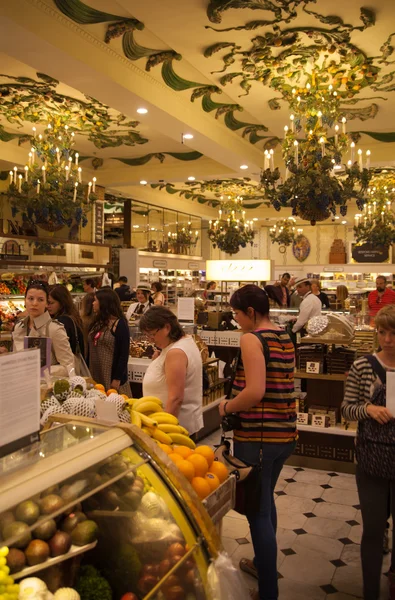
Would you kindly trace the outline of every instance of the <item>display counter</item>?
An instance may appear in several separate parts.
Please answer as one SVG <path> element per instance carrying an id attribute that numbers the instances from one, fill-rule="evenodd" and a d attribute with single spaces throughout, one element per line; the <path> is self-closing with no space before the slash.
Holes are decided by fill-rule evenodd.
<path id="1" fill-rule="evenodd" d="M 21 450 L 0 460 L 0 519 L 2 527 L 2 545 L 11 548 L 7 561 L 13 579 L 21 583 L 27 577 L 40 578 L 28 583 L 38 589 L 34 598 L 45 598 L 45 587 L 53 594 L 60 588 L 73 588 L 86 597 L 81 590 L 100 591 L 100 598 L 118 599 L 128 593 L 128 600 L 179 599 L 203 600 L 207 597 L 207 570 L 210 560 L 216 557 L 222 546 L 213 523 L 193 489 L 165 453 L 136 427 L 122 424 L 109 428 L 93 420 L 63 416 L 53 417 L 63 423 L 42 433 L 40 443 L 31 448 L 30 452 L 23 451 L 24 462 L 20 461 Z M 73 591 L 69 589 L 67 599 L 78 598 Z M 213 502 L 212 509 L 219 509 Z"/>

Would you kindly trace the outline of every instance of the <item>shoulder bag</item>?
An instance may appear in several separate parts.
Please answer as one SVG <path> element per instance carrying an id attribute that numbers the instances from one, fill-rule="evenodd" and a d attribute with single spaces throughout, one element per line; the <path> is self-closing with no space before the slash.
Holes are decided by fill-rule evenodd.
<path id="1" fill-rule="evenodd" d="M 221 437 L 221 441 L 220 445 L 215 452 L 215 459 L 223 463 L 228 469 L 229 473 L 236 477 L 236 497 L 234 510 L 243 515 L 252 514 L 258 512 L 260 506 L 261 496 L 261 479 L 263 464 L 263 428 L 260 443 L 259 461 L 258 464 L 252 465 L 233 456 L 230 452 L 230 443 L 223 433 Z M 266 365 L 268 365 L 270 358 L 270 349 L 265 339 L 257 332 L 252 332 L 260 339 L 262 346 Z M 264 414 L 264 403 L 262 398 L 262 425 Z M 235 366 L 234 375 L 237 373 Z"/>
<path id="2" fill-rule="evenodd" d="M 356 456 L 357 462 L 361 469 L 371 476 L 387 479 L 395 481 L 395 418 L 385 424 L 381 424 L 369 417 L 369 418 L 359 421 L 357 438 L 356 439 Z M 386 406 L 386 371 L 376 357 L 372 355 L 365 356 L 374 371 L 382 383 L 374 391 L 371 399 L 371 403 L 377 406 Z"/>
<path id="3" fill-rule="evenodd" d="M 74 320 L 70 317 L 73 323 L 74 327 L 76 341 L 75 364 L 75 368 L 76 374 L 85 378 L 91 378 L 91 374 L 83 356 L 80 346 L 79 341 L 77 326 Z"/>

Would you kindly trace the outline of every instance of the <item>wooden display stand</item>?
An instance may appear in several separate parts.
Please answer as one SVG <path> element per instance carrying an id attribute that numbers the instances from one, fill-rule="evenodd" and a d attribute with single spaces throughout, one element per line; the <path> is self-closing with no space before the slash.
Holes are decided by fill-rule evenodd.
<path id="1" fill-rule="evenodd" d="M 329 255 L 329 264 L 346 264 L 347 260 L 346 259 L 346 251 L 345 246 L 343 240 L 339 239 L 335 239 L 332 244 L 331 249 Z"/>

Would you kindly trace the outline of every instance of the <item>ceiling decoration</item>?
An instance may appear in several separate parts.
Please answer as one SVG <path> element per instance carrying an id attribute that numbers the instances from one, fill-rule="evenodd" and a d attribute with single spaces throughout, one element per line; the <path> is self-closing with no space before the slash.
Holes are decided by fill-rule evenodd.
<path id="1" fill-rule="evenodd" d="M 214 23 L 220 23 L 222 20 L 222 13 L 230 9 L 240 9 L 263 10 L 273 12 L 273 20 L 255 21 L 247 24 L 249 29 L 254 29 L 266 25 L 277 23 L 282 21 L 289 22 L 292 18 L 296 16 L 295 9 L 299 4 L 306 3 L 306 0 L 283 0 L 276 5 L 270 1 L 264 0 L 209 0 L 207 10 L 207 15 L 210 21 Z M 247 26 L 240 26 L 232 29 L 243 29 Z"/>
<path id="2" fill-rule="evenodd" d="M 45 124 L 55 118 L 57 125 L 68 125 L 71 130 L 86 138 L 94 144 L 97 148 L 118 147 L 122 145 L 133 146 L 147 143 L 148 139 L 141 136 L 134 128 L 139 125 L 139 121 L 129 121 L 125 115 L 111 109 L 93 98 L 85 97 L 81 99 L 65 95 L 58 90 L 59 82 L 45 74 L 37 73 L 37 80 L 27 77 L 16 77 L 0 74 L 0 115 L 11 124 L 22 127 L 25 121 L 35 124 Z M 1 126 L 0 131 L 0 141 L 9 141 L 18 137 L 19 143 L 31 140 L 29 135 L 9 134 Z"/>
<path id="3" fill-rule="evenodd" d="M 278 221 L 269 231 L 269 235 L 272 244 L 276 243 L 280 245 L 285 247 L 289 246 L 294 243 L 297 238 L 302 234 L 303 230 L 300 228 L 296 229 L 295 224 L 295 220 L 292 216 L 287 219 L 283 219 Z"/>
<path id="4" fill-rule="evenodd" d="M 242 197 L 244 208 L 252 209 L 258 208 L 264 204 L 269 207 L 268 201 L 264 201 L 266 197 L 265 193 L 261 191 L 258 185 L 253 182 L 247 177 L 242 179 L 227 179 L 189 182 L 185 182 L 185 188 L 176 188 L 174 184 L 168 183 L 155 183 L 150 185 L 152 189 L 164 190 L 168 193 L 173 195 L 178 194 L 180 198 L 195 201 L 213 207 L 218 207 L 227 196 L 228 200 L 232 197 Z"/>
<path id="5" fill-rule="evenodd" d="M 141 156 L 132 158 L 112 157 L 106 160 L 116 160 L 121 162 L 126 165 L 135 167 L 144 165 L 153 159 L 156 159 L 163 163 L 167 156 L 174 158 L 181 161 L 188 162 L 197 160 L 203 156 L 203 154 L 197 151 L 193 151 L 189 152 L 185 152 L 181 153 L 173 152 L 163 152 L 151 153 Z M 91 159 L 93 157 L 84 156 L 82 160 Z M 104 165 L 102 163 L 100 166 Z"/>
<path id="6" fill-rule="evenodd" d="M 209 221 L 208 237 L 212 243 L 214 248 L 218 248 L 228 254 L 232 255 L 238 253 L 241 248 L 245 248 L 249 242 L 252 246 L 255 234 L 252 221 L 245 220 L 245 212 L 243 209 L 243 200 L 240 196 L 229 195 L 226 200 L 220 202 L 220 206 L 218 214 L 218 219 L 214 221 Z"/>

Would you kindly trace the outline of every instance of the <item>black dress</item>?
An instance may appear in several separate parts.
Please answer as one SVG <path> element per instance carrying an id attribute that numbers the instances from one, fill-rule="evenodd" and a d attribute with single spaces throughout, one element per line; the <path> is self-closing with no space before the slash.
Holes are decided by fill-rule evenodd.
<path id="1" fill-rule="evenodd" d="M 74 321 L 69 315 L 60 315 L 56 320 L 64 325 L 69 341 L 71 349 L 74 355 L 76 355 L 77 349 L 77 343 L 78 341 L 79 348 L 83 357 L 85 355 L 84 351 L 85 349 L 84 338 L 83 333 L 81 329 Z"/>
<path id="2" fill-rule="evenodd" d="M 328 297 L 326 293 L 321 291 L 318 297 L 320 299 L 323 308 L 330 309 L 330 302 Z"/>

